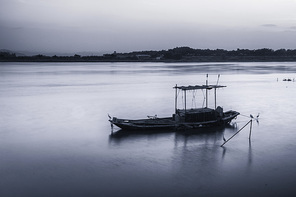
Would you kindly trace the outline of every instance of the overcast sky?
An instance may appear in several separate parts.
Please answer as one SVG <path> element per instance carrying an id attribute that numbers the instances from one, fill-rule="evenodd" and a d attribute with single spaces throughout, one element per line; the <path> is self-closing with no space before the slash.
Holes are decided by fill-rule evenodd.
<path id="1" fill-rule="evenodd" d="M 125 52 L 141 50 L 157 50 L 173 48 L 179 46 L 188 46 L 194 48 L 252 49 L 265 48 L 277 49 L 282 48 L 296 48 L 296 0 L 0 0 L 0 49 L 6 49 L 18 51 L 61 52 L 102 51 L 110 51 Z"/>

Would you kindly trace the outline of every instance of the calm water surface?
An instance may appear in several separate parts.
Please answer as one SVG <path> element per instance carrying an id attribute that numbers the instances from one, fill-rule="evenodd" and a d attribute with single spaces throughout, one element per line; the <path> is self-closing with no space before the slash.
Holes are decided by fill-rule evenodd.
<path id="1" fill-rule="evenodd" d="M 295 186 L 296 176 L 296 125 L 295 110 L 296 82 L 284 82 L 284 78 L 296 79 L 296 63 L 113 63 L 0 63 L 0 196 L 150 196 L 255 196 L 294 196 L 296 192 Z M 107 114 L 124 118 L 144 118 L 148 115 L 171 116 L 174 111 L 174 85 L 204 84 L 206 72 L 210 74 L 209 79 L 211 83 L 216 84 L 217 74 L 221 74 L 219 84 L 228 86 L 218 91 L 218 103 L 226 110 L 233 109 L 247 116 L 260 114 L 259 122 L 253 122 L 251 142 L 248 141 L 249 127 L 243 130 L 222 148 L 223 137 L 228 138 L 247 123 L 248 117 L 240 116 L 228 128 L 215 128 L 207 132 L 126 133 L 115 129 L 112 136 Z M 202 92 L 197 92 L 196 97 L 199 102 L 188 101 L 188 107 L 202 106 L 203 96 Z M 210 107 L 213 107 L 213 100 L 210 100 Z"/>

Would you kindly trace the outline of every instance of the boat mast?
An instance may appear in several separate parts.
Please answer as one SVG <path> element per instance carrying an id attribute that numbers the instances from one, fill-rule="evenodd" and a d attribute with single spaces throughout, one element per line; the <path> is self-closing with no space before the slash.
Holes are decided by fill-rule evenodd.
<path id="1" fill-rule="evenodd" d="M 217 88 L 216 88 L 218 85 L 219 80 L 220 76 L 220 75 L 219 73 L 218 77 L 215 89 L 215 93 L 214 91 L 215 95 L 215 110 L 216 108 L 216 100 L 217 100 L 216 96 L 216 92 Z"/>
<path id="2" fill-rule="evenodd" d="M 187 101 L 186 96 L 186 90 L 184 90 L 185 98 L 185 118 L 186 116 L 186 99 Z"/>
<path id="3" fill-rule="evenodd" d="M 175 90 L 175 114 L 177 114 L 177 90 L 178 92 L 177 88 L 177 84 L 176 83 Z"/>
<path id="4" fill-rule="evenodd" d="M 208 108 L 208 90 L 206 87 L 206 108 Z M 208 86 L 208 73 L 206 76 L 206 86 Z"/>
<path id="5" fill-rule="evenodd" d="M 216 108 L 216 92 L 217 88 L 216 87 L 214 92 L 215 94 L 215 110 Z"/>

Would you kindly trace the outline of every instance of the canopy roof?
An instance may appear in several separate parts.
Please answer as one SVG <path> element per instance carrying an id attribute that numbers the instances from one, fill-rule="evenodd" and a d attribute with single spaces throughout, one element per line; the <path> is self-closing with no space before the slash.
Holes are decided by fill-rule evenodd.
<path id="1" fill-rule="evenodd" d="M 179 89 L 184 91 L 189 90 L 205 89 L 213 89 L 226 87 L 227 86 L 215 85 L 196 85 L 192 86 L 190 85 L 188 86 L 176 86 L 173 88 Z"/>

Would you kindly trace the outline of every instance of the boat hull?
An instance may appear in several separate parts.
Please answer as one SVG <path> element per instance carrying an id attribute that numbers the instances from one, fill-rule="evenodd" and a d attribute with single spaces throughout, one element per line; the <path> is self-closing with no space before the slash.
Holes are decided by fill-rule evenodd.
<path id="1" fill-rule="evenodd" d="M 133 120 L 123 119 L 119 119 L 115 117 L 114 118 L 109 120 L 111 123 L 124 130 L 158 130 L 167 129 L 165 130 L 172 129 L 176 130 L 189 129 L 195 129 L 207 127 L 219 126 L 223 125 L 227 125 L 235 118 L 239 115 L 239 112 L 233 111 L 228 111 L 224 113 L 222 118 L 218 118 L 214 120 L 198 122 L 194 122 L 176 121 L 172 119 L 174 118 L 165 118 L 145 119 Z"/>

